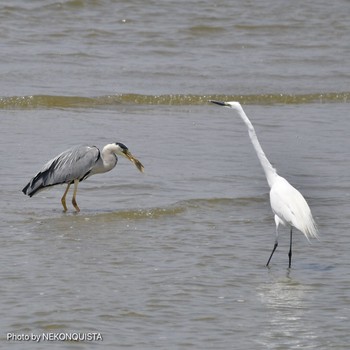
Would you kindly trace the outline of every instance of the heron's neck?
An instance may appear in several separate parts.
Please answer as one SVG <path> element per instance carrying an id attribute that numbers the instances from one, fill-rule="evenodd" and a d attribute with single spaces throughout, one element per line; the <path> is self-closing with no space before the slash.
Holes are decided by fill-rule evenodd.
<path id="1" fill-rule="evenodd" d="M 108 147 L 110 145 L 106 145 L 102 150 L 100 153 L 100 158 L 99 158 L 97 166 L 95 168 L 94 173 L 102 173 L 107 172 L 114 168 L 116 166 L 117 162 L 117 158 L 114 152 Z"/>
<path id="2" fill-rule="evenodd" d="M 262 148 L 256 135 L 255 130 L 252 124 L 245 113 L 242 107 L 239 107 L 238 112 L 240 116 L 246 125 L 247 126 L 249 135 L 252 143 L 256 152 L 258 158 L 263 169 L 268 183 L 271 188 L 273 186 L 272 185 L 277 175 L 276 171 L 271 164 L 267 158 Z"/>
<path id="3" fill-rule="evenodd" d="M 104 171 L 108 171 L 112 169 L 116 166 L 118 160 L 114 152 L 108 147 L 110 145 L 106 145 L 102 150 L 101 155 L 102 160 L 103 160 L 104 167 L 106 170 Z"/>

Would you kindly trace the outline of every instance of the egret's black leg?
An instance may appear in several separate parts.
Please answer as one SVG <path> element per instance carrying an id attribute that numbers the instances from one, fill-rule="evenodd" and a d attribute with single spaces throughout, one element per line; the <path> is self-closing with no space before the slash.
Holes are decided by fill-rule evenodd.
<path id="1" fill-rule="evenodd" d="M 292 252 L 292 228 L 291 226 L 290 235 L 290 249 L 288 254 L 289 258 L 289 268 L 291 268 L 291 264 Z"/>
<path id="2" fill-rule="evenodd" d="M 271 259 L 278 245 L 278 241 L 276 240 L 271 254 L 266 265 L 268 268 Z"/>

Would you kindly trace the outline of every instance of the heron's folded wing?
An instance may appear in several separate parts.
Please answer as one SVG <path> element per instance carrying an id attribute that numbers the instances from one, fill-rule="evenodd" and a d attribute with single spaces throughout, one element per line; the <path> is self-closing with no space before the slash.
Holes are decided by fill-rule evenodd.
<path id="1" fill-rule="evenodd" d="M 30 196 L 34 195 L 38 191 L 46 187 L 58 184 L 69 183 L 76 179 L 80 180 L 86 177 L 100 157 L 100 153 L 97 147 L 84 145 L 82 146 L 78 146 L 68 149 L 46 163 L 36 176 L 34 176 L 23 190 L 24 193 Z"/>

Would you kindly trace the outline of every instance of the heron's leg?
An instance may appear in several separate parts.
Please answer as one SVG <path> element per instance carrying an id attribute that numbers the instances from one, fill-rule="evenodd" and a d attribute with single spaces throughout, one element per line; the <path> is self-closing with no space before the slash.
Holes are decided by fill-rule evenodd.
<path id="1" fill-rule="evenodd" d="M 64 213 L 65 212 L 67 211 L 66 200 L 66 196 L 70 187 L 70 182 L 67 186 L 67 187 L 61 199 L 61 202 L 64 209 Z"/>
<path id="2" fill-rule="evenodd" d="M 289 268 L 291 268 L 291 264 L 292 252 L 292 228 L 291 226 L 290 235 L 290 249 L 288 254 L 289 258 Z"/>
<path id="3" fill-rule="evenodd" d="M 276 237 L 274 246 L 270 256 L 266 265 L 266 267 L 268 267 L 271 259 L 275 251 L 278 246 L 278 227 L 280 222 L 279 218 L 275 215 L 276 231 Z"/>
<path id="4" fill-rule="evenodd" d="M 75 181 L 74 179 L 74 190 L 72 199 L 72 203 L 77 212 L 81 211 L 80 210 L 80 209 L 77 204 L 76 199 L 77 190 L 79 182 L 80 181 L 76 179 Z"/>

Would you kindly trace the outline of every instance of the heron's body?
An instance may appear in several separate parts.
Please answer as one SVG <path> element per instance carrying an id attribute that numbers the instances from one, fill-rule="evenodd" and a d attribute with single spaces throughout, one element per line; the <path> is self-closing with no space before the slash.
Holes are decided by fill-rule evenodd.
<path id="1" fill-rule="evenodd" d="M 276 226 L 276 237 L 275 244 L 266 266 L 268 266 L 274 252 L 278 245 L 278 229 L 280 224 L 290 227 L 290 239 L 289 262 L 289 267 L 291 267 L 292 245 L 292 227 L 296 228 L 304 234 L 307 239 L 318 237 L 317 228 L 310 209 L 305 199 L 299 191 L 295 188 L 284 178 L 279 176 L 267 158 L 257 138 L 254 128 L 239 102 L 226 102 L 210 101 L 212 102 L 236 110 L 248 129 L 248 133 L 262 167 L 265 173 L 266 178 L 270 188 L 270 200 L 271 208 L 273 212 Z"/>
<path id="2" fill-rule="evenodd" d="M 118 161 L 117 155 L 123 155 L 133 162 L 142 173 L 143 171 L 143 166 L 137 159 L 133 157 L 126 146 L 120 143 L 113 143 L 105 146 L 101 151 L 95 146 L 82 145 L 71 148 L 63 152 L 46 163 L 36 176 L 35 175 L 23 189 L 23 193 L 31 197 L 40 191 L 48 187 L 60 184 L 68 184 L 67 188 L 61 200 L 64 210 L 67 210 L 65 199 L 69 189 L 70 185 L 74 183 L 74 192 L 72 202 L 76 210 L 80 210 L 76 202 L 76 195 L 78 183 L 93 175 L 110 171 L 115 167 Z"/>

